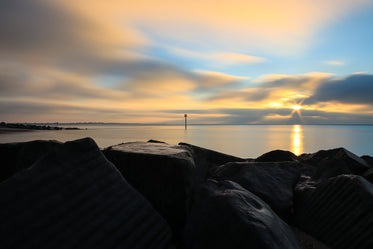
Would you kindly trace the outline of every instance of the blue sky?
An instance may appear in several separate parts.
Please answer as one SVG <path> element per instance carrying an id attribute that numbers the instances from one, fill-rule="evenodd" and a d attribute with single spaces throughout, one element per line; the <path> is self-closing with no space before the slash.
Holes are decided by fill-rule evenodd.
<path id="1" fill-rule="evenodd" d="M 118 122 L 183 124 L 183 112 L 188 112 L 191 123 L 218 124 L 373 124 L 373 104 L 369 97 L 373 95 L 373 49 L 371 43 L 373 36 L 373 0 L 286 0 L 282 1 L 268 0 L 173 1 L 169 0 L 110 1 L 86 0 L 32 0 L 25 2 L 5 0 L 0 3 L 0 104 L 0 115 L 5 122 Z"/>

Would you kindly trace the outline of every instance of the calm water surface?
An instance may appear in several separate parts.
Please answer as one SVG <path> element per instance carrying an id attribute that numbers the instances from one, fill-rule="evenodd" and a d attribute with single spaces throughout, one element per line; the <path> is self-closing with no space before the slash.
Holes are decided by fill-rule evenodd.
<path id="1" fill-rule="evenodd" d="M 73 125 L 87 130 L 34 131 L 0 134 L 0 143 L 29 141 L 40 139 L 47 139 L 58 140 L 63 142 L 85 137 L 92 137 L 101 148 L 125 142 L 138 141 L 146 141 L 150 139 L 154 139 L 164 141 L 170 144 L 176 144 L 180 142 L 185 142 L 236 156 L 248 158 L 255 158 L 266 152 L 277 149 L 288 150 L 298 155 L 302 153 L 311 153 L 323 149 L 343 147 L 358 155 L 373 155 L 373 126 L 345 125 L 266 125 L 190 125 L 186 131 L 183 126 L 139 126 L 117 125 Z"/>

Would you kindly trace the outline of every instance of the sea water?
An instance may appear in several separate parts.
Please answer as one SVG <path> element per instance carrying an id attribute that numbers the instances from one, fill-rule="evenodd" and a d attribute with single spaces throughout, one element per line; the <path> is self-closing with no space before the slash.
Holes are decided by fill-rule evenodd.
<path id="1" fill-rule="evenodd" d="M 41 139 L 44 140 L 57 140 L 63 142 L 77 139 L 85 137 L 90 137 L 94 139 L 98 145 L 102 148 L 121 143 L 136 141 L 147 141 L 151 139 L 162 141 L 172 144 L 176 144 L 180 142 L 184 142 L 214 150 L 224 153 L 245 158 L 256 158 L 262 154 L 276 149 L 287 150 L 292 152 L 298 155 L 304 153 L 312 153 L 322 149 L 327 149 L 343 147 L 358 155 L 373 155 L 373 126 L 365 125 L 189 125 L 187 129 L 180 125 L 101 125 L 80 124 L 72 126 L 81 128 L 81 130 L 39 130 L 23 132 L 13 132 L 0 134 L 0 143 L 17 142 L 21 142 Z"/>

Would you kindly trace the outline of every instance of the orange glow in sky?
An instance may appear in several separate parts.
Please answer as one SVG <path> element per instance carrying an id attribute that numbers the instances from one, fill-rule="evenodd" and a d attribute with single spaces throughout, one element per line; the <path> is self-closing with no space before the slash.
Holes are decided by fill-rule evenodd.
<path id="1" fill-rule="evenodd" d="M 4 0 L 4 8 L 0 8 L 0 86 L 0 122 L 114 122 L 183 124 L 183 113 L 191 114 L 190 123 L 211 124 L 326 124 L 344 123 L 373 124 L 373 67 L 371 43 L 373 36 L 371 25 L 373 21 L 373 2 L 369 0 L 320 0 L 308 1 L 286 0 L 224 0 L 188 1 L 155 0 L 121 1 L 78 0 L 31 0 L 23 2 Z"/>

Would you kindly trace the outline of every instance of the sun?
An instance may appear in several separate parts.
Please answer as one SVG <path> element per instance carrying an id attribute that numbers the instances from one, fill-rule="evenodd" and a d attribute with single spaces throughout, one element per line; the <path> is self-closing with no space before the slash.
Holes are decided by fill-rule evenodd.
<path id="1" fill-rule="evenodd" d="M 294 105 L 293 104 L 292 109 L 298 111 L 303 108 L 301 107 L 303 106 L 298 105 Z"/>
<path id="2" fill-rule="evenodd" d="M 298 104 L 295 100 L 294 103 L 291 107 L 293 109 L 290 115 L 292 118 L 293 116 L 294 115 L 292 114 L 297 113 L 301 121 L 302 122 L 303 122 L 303 118 L 301 112 L 302 107 L 303 109 L 302 105 L 304 100 L 305 99 L 301 100 Z"/>

